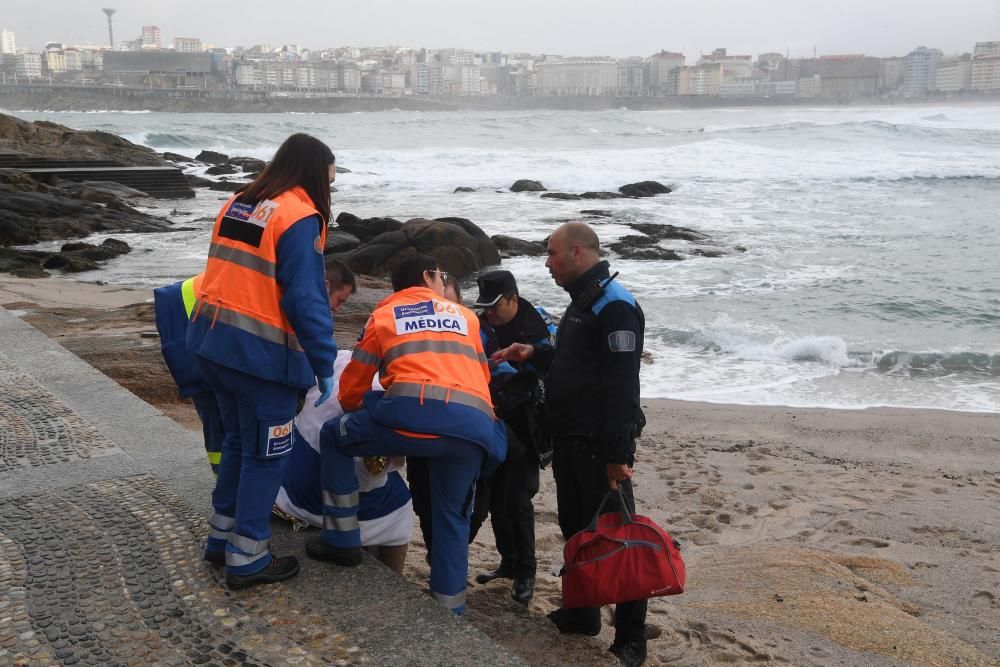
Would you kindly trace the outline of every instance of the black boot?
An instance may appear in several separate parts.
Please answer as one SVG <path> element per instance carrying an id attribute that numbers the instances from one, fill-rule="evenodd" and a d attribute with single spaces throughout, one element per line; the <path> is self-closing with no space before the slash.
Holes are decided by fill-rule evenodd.
<path id="1" fill-rule="evenodd" d="M 514 578 L 512 588 L 511 596 L 514 601 L 520 604 L 527 606 L 533 597 L 535 586 L 535 578 L 532 574 L 531 576 L 519 576 Z"/>
<path id="2" fill-rule="evenodd" d="M 226 579 L 227 586 L 232 590 L 241 590 L 256 585 L 274 583 L 293 578 L 299 571 L 299 563 L 295 557 L 289 556 L 280 558 L 274 556 L 266 567 L 255 573 L 247 575 L 238 575 L 227 572 Z"/>
<path id="3" fill-rule="evenodd" d="M 500 565 L 494 571 L 478 574 L 475 579 L 476 583 L 481 584 L 485 584 L 497 579 L 511 579 L 513 575 L 512 567 L 505 562 L 501 561 Z"/>
<path id="4" fill-rule="evenodd" d="M 554 623 L 562 634 L 573 634 L 589 636 L 595 636 L 599 634 L 601 629 L 601 624 L 599 619 L 595 625 L 584 624 L 572 610 L 561 608 L 553 611 L 547 614 L 547 618 Z"/>
<path id="5" fill-rule="evenodd" d="M 205 550 L 203 557 L 205 561 L 214 566 L 220 566 L 225 565 L 225 551 L 209 551 Z"/>
<path id="6" fill-rule="evenodd" d="M 308 556 L 314 559 L 331 562 L 346 567 L 353 567 L 359 565 L 362 561 L 362 547 L 335 547 L 327 544 L 322 536 L 313 536 L 306 541 L 306 551 Z"/>
<path id="7" fill-rule="evenodd" d="M 627 667 L 638 667 L 644 664 L 647 656 L 646 644 L 645 641 L 632 641 L 623 643 L 614 642 L 609 648 L 609 652 L 616 656 L 621 664 Z"/>

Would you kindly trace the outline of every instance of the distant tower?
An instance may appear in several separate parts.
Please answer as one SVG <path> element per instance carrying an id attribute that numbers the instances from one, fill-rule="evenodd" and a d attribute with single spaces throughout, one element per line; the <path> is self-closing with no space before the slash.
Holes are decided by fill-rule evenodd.
<path id="1" fill-rule="evenodd" d="M 113 52 L 114 48 L 114 40 L 113 35 L 112 16 L 117 11 L 113 8 L 103 8 L 102 10 L 107 16 L 109 36 L 110 48 Z"/>

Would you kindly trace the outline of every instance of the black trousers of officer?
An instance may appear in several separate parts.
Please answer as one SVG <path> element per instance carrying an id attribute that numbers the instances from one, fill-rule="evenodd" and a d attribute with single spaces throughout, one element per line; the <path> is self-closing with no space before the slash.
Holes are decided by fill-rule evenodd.
<path id="1" fill-rule="evenodd" d="M 501 563 L 511 567 L 514 577 L 534 577 L 536 570 L 535 547 L 535 520 L 532 500 L 539 490 L 540 474 L 539 466 L 533 454 L 522 447 L 515 457 L 505 460 L 490 479 L 490 513 L 497 549 L 501 557 Z"/>
<path id="2" fill-rule="evenodd" d="M 558 520 L 564 538 L 568 539 L 588 526 L 609 489 L 606 462 L 595 457 L 586 441 L 574 440 L 561 440 L 557 438 L 555 442 L 553 461 L 553 472 L 556 484 Z M 639 600 L 616 605 L 615 614 L 616 642 L 645 641 L 645 620 L 648 600 Z M 568 610 L 576 614 L 581 625 L 591 626 L 600 625 L 600 607 L 590 607 Z M 618 482 L 630 512 L 635 512 L 633 489 L 630 481 Z M 612 498 L 606 503 L 602 513 L 616 512 L 620 511 L 618 498 Z"/>

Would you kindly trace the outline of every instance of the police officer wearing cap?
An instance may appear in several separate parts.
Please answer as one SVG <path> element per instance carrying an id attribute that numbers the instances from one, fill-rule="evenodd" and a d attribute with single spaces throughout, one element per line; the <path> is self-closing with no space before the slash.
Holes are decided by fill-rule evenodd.
<path id="1" fill-rule="evenodd" d="M 508 456 L 489 481 L 491 523 L 501 561 L 494 571 L 477 575 L 476 583 L 484 584 L 496 579 L 513 579 L 511 598 L 526 606 L 534 594 L 536 568 L 533 499 L 539 488 L 539 462 L 533 442 L 525 442 L 514 433 L 508 428 Z M 485 352 L 489 355 L 514 343 L 551 347 L 554 326 L 526 299 L 519 295 L 515 278 L 510 271 L 497 270 L 481 275 L 477 281 L 480 290 L 474 306 L 483 309 L 480 320 Z M 503 383 L 495 375 L 490 388 Z M 515 362 L 517 367 L 527 365 Z"/>
<path id="2" fill-rule="evenodd" d="M 639 370 L 644 331 L 644 315 L 633 295 L 610 275 L 608 263 L 600 260 L 598 236 L 587 224 L 572 221 L 558 228 L 548 240 L 546 265 L 555 282 L 569 293 L 572 300 L 559 325 L 554 349 L 515 343 L 495 354 L 493 360 L 530 361 L 544 371 L 547 420 L 554 444 L 553 470 L 557 488 L 558 519 L 563 535 L 567 539 L 587 526 L 609 489 L 621 488 L 628 510 L 635 508 L 631 483 L 636 434 L 643 420 L 639 402 Z M 609 650 L 623 665 L 641 665 L 646 659 L 645 619 L 647 604 L 646 599 L 619 604 L 615 608 L 615 639 Z M 562 633 L 595 636 L 601 631 L 600 608 L 558 609 L 547 615 Z M 619 511 L 617 499 L 605 505 L 606 511 Z"/>

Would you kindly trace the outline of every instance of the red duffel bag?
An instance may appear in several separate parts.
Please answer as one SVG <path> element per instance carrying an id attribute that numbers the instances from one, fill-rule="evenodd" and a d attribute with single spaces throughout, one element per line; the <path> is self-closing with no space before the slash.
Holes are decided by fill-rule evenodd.
<path id="1" fill-rule="evenodd" d="M 620 489 L 616 491 L 608 491 L 589 526 L 569 539 L 564 548 L 564 565 L 562 575 L 563 608 L 591 607 L 683 593 L 686 571 L 677 543 L 660 527 L 647 517 L 629 513 Z M 617 493 L 622 512 L 601 514 L 604 504 Z"/>

